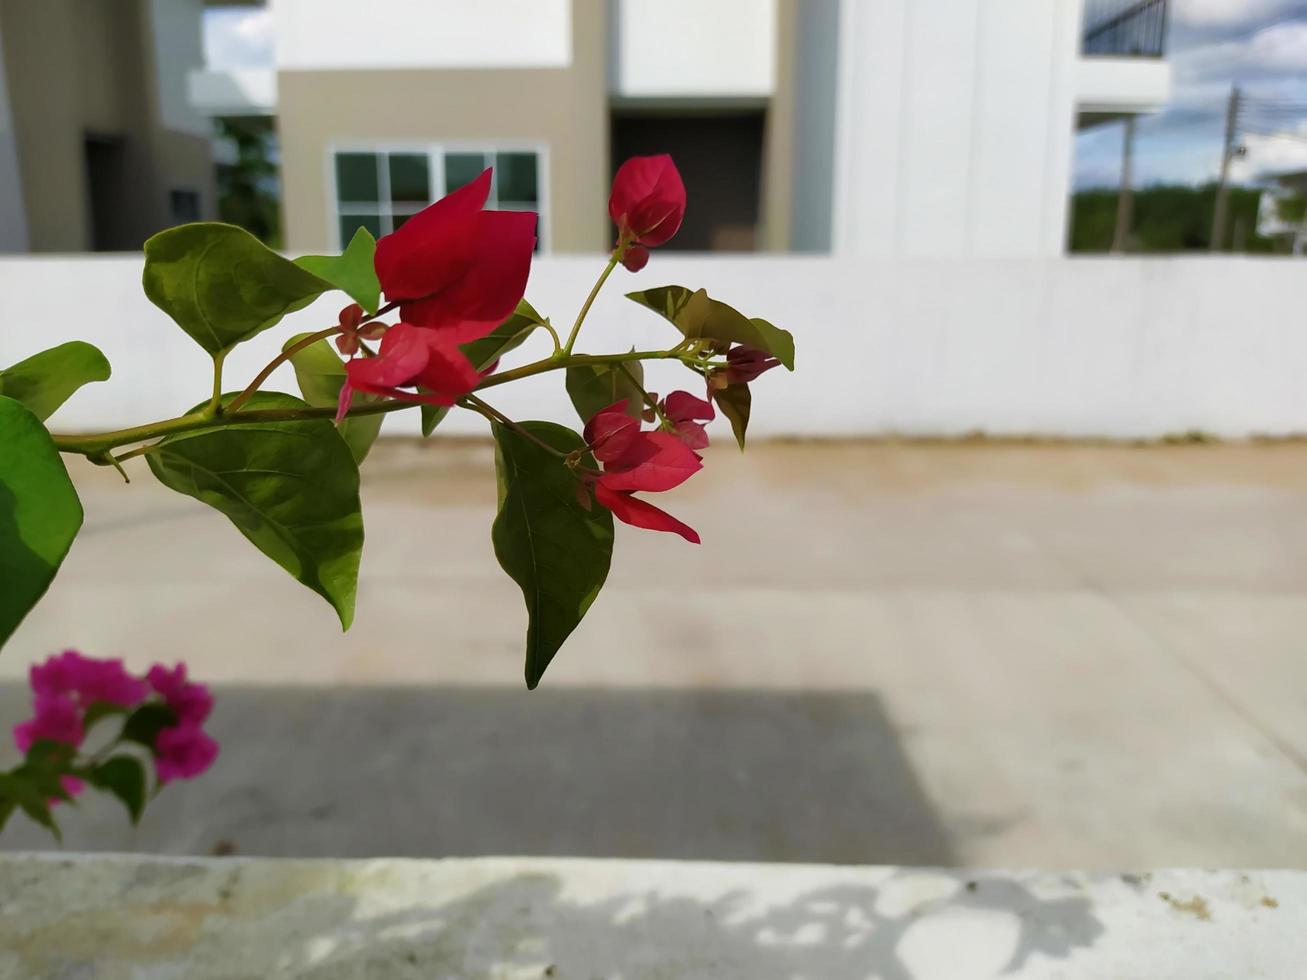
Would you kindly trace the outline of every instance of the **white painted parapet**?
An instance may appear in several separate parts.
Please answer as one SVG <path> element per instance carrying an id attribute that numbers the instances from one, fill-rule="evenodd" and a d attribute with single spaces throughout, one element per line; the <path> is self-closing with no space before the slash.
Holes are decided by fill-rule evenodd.
<path id="1" fill-rule="evenodd" d="M 857 261 L 829 258 L 658 255 L 638 277 L 619 269 L 587 320 L 578 348 L 594 353 L 674 343 L 674 327 L 621 296 L 625 291 L 672 283 L 699 286 L 752 316 L 763 316 L 795 334 L 798 371 L 777 370 L 755 381 L 751 437 L 954 436 L 968 434 L 1142 438 L 1199 430 L 1227 438 L 1307 433 L 1307 264 L 1298 259 L 1225 257 Z M 118 428 L 185 412 L 211 390 L 210 360 L 141 291 L 142 256 L 0 258 L 0 367 L 66 340 L 82 339 L 101 346 L 115 368 L 112 380 L 80 390 L 50 421 L 60 431 Z M 535 259 L 526 297 L 556 324 L 570 323 L 605 260 L 601 256 L 551 255 Z M 347 300 L 336 292 L 235 350 L 227 362 L 228 389 L 242 387 L 293 333 L 329 327 Z M 495 390 L 495 406 L 515 418 L 574 419 L 560 377 L 546 374 Z M 484 419 L 467 412 L 453 412 L 439 430 L 446 435 L 486 435 Z M 648 367 L 653 391 L 692 383 L 687 372 L 665 364 Z M 538 335 L 505 360 L 508 368 L 549 354 L 548 338 Z M 416 411 L 388 417 L 383 434 L 417 434 Z M 294 376 L 286 367 L 270 383 L 275 390 L 296 391 Z"/>
<path id="2" fill-rule="evenodd" d="M 1229 980 L 1233 978 L 1300 980 L 1307 955 L 1307 873 L 1284 871 L 1164 871 L 1138 874 L 1007 872 L 897 868 L 500 858 L 362 861 L 164 858 L 49 854 L 0 856 L 0 975 L 9 978 L 92 978 L 99 980 L 277 978 L 495 980 L 620 978 L 624 980 L 989 980 Z"/>

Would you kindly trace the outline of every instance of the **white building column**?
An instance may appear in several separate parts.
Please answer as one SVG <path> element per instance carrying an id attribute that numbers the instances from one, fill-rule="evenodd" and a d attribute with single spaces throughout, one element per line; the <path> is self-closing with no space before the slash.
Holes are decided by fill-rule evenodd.
<path id="1" fill-rule="evenodd" d="M 952 0 L 947 3 L 915 0 L 840 0 L 831 242 L 834 253 L 870 256 L 935 257 L 977 256 L 1022 257 L 1061 255 L 1064 245 L 1074 132 L 1081 0 Z"/>
<path id="2" fill-rule="evenodd" d="M 0 44 L 0 252 L 26 252 L 28 248 L 28 232 L 12 115 L 8 95 L 2 44 Z"/>

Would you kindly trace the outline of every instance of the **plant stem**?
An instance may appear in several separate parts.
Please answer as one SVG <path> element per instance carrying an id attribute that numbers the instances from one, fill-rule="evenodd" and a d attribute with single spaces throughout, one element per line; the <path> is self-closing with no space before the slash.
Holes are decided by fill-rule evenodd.
<path id="1" fill-rule="evenodd" d="M 459 401 L 460 405 L 478 413 L 490 420 L 505 426 L 559 458 L 566 458 L 568 454 L 561 451 L 545 442 L 512 420 L 502 413 L 474 395 L 469 394 Z"/>
<path id="2" fill-rule="evenodd" d="M 596 282 L 578 314 L 562 352 L 562 356 L 570 356 L 585 318 L 606 281 L 620 260 L 623 249 L 619 246 L 612 254 L 608 262 Z"/>
<path id="3" fill-rule="evenodd" d="M 207 413 L 211 416 L 217 415 L 221 409 L 223 364 L 228 351 L 223 351 L 213 356 L 213 382 L 211 399 L 207 407 Z"/>
<path id="4" fill-rule="evenodd" d="M 245 388 L 225 408 L 226 413 L 234 414 L 246 403 L 276 369 L 296 354 L 321 340 L 325 339 L 341 332 L 341 326 L 337 325 L 308 335 L 292 346 L 283 350 L 266 365 Z M 215 392 L 215 400 L 220 398 L 220 392 Z"/>
<path id="5" fill-rule="evenodd" d="M 235 425 L 335 418 L 336 409 L 332 407 L 235 411 L 233 400 L 219 417 L 208 416 L 203 411 L 138 426 L 101 433 L 61 434 L 53 436 L 58 451 L 95 457 L 121 446 L 153 440 L 169 435 Z M 677 359 L 693 369 L 710 366 L 712 362 L 691 355 L 670 350 L 636 351 L 614 354 L 584 354 L 547 358 L 490 376 L 482 381 L 477 391 L 524 378 L 573 366 L 603 364 L 618 364 L 642 360 Z M 388 401 L 351 408 L 347 417 L 381 414 L 416 407 L 416 402 Z"/>

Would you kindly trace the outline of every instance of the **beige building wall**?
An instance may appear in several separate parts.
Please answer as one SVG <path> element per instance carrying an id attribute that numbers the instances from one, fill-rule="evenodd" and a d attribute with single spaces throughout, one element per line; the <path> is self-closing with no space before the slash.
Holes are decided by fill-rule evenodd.
<path id="1" fill-rule="evenodd" d="M 609 178 L 606 5 L 605 0 L 573 0 L 573 64 L 558 69 L 428 69 L 416 70 L 280 71 L 278 78 L 278 109 L 282 163 L 283 212 L 286 246 L 290 252 L 320 252 L 334 246 L 330 172 L 332 147 L 345 144 L 393 144 L 469 140 L 535 141 L 548 147 L 546 199 L 550 244 L 553 251 L 594 251 L 607 249 L 611 235 L 606 213 Z"/>
<path id="2" fill-rule="evenodd" d="M 120 141 L 121 164 L 113 217 L 113 237 L 125 247 L 137 247 L 151 234 L 171 224 L 170 190 L 183 189 L 199 191 L 204 214 L 215 211 L 214 171 L 208 138 L 168 130 L 159 125 L 159 93 L 154 81 L 151 18 L 144 0 L 0 0 L 3 52 L 31 251 L 81 251 L 92 247 L 93 239 L 85 141 L 89 137 Z"/>

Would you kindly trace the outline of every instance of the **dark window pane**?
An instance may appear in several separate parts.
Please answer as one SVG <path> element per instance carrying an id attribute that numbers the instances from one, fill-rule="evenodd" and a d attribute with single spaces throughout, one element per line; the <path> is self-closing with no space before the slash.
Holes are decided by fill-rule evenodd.
<path id="1" fill-rule="evenodd" d="M 428 173 L 428 159 L 426 155 L 406 154 L 392 154 L 388 157 L 391 200 L 396 203 L 406 202 L 423 204 L 430 202 L 430 189 Z"/>
<path id="2" fill-rule="evenodd" d="M 525 204 L 536 204 L 539 199 L 537 169 L 537 157 L 535 153 L 514 153 L 497 153 L 496 163 L 497 199 L 502 202 L 515 202 Z"/>
<path id="3" fill-rule="evenodd" d="M 412 214 L 397 214 L 392 217 L 393 230 L 397 230 L 413 216 Z"/>
<path id="4" fill-rule="evenodd" d="M 376 155 L 368 153 L 341 153 L 336 155 L 337 197 L 339 201 L 374 202 L 379 200 Z"/>
<path id="5" fill-rule="evenodd" d="M 364 227 L 376 238 L 380 238 L 382 234 L 382 224 L 381 217 L 377 215 L 345 215 L 340 217 L 340 245 L 342 249 L 347 245 L 359 227 Z"/>
<path id="6" fill-rule="evenodd" d="M 444 158 L 445 166 L 445 193 L 447 194 L 464 186 L 477 178 L 485 168 L 486 164 L 484 155 L 479 153 L 447 153 Z"/>

